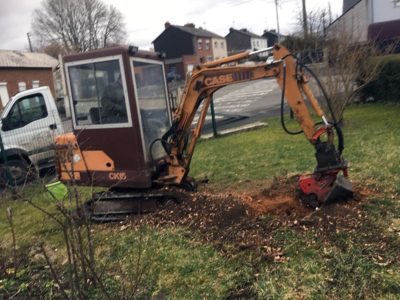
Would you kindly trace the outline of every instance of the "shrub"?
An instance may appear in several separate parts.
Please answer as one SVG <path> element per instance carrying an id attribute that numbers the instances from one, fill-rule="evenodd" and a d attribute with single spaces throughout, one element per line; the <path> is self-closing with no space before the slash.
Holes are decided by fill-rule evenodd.
<path id="1" fill-rule="evenodd" d="M 365 102 L 373 100 L 375 101 L 398 102 L 400 103 L 400 54 L 394 55 L 388 55 L 383 57 L 375 58 L 373 59 L 379 59 L 382 67 L 376 79 L 367 84 L 362 88 L 361 93 L 361 100 Z M 359 83 L 362 83 L 362 73 L 361 71 Z"/>

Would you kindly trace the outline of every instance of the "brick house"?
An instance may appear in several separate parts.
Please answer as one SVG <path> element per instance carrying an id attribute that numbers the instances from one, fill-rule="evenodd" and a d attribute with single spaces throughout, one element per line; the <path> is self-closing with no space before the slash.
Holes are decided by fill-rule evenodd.
<path id="1" fill-rule="evenodd" d="M 195 65 L 203 63 L 227 56 L 226 42 L 224 38 L 212 32 L 206 30 L 200 27 L 196 28 L 194 24 L 190 23 L 183 26 L 173 25 L 166 21 L 164 30 L 153 42 L 155 51 L 162 53 L 165 53 L 166 57 L 165 63 L 167 68 L 167 73 L 175 73 L 184 78 L 187 72 L 191 71 Z"/>
<path id="2" fill-rule="evenodd" d="M 57 63 L 57 60 L 46 54 L 42 53 L 27 53 L 18 51 L 4 50 L 0 50 L 0 109 L 2 109 L 12 96 L 23 90 L 41 86 L 49 86 L 54 95 L 54 87 L 52 69 Z"/>
<path id="3" fill-rule="evenodd" d="M 328 36 L 336 36 L 340 38 L 340 36 L 347 35 L 351 42 L 352 43 L 362 43 L 370 40 L 382 43 L 400 39 L 400 0 L 343 0 L 343 14 L 335 20 L 327 29 Z"/>
<path id="4" fill-rule="evenodd" d="M 267 40 L 267 44 L 270 46 L 272 46 L 278 42 L 278 32 L 277 34 L 276 30 L 264 30 L 264 34 L 263 32 L 262 37 L 266 38 Z M 281 37 L 282 39 L 282 36 Z"/>
<path id="5" fill-rule="evenodd" d="M 261 36 L 255 34 L 249 31 L 245 28 L 239 30 L 232 28 L 230 28 L 228 33 L 225 38 L 227 42 L 228 52 L 230 54 L 232 54 L 244 51 L 250 50 L 267 48 L 268 44 L 267 39 Z"/>

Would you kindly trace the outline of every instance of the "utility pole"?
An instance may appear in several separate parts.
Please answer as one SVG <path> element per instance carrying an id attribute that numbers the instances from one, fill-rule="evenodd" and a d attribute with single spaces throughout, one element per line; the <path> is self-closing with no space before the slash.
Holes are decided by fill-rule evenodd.
<path id="1" fill-rule="evenodd" d="M 278 6 L 278 0 L 275 0 L 276 14 L 277 29 L 278 39 L 278 43 L 280 43 L 280 30 L 279 21 Z"/>
<path id="2" fill-rule="evenodd" d="M 27 36 L 30 50 L 30 52 L 33 52 L 32 47 L 30 36 L 30 34 L 31 33 L 27 32 Z"/>
<path id="3" fill-rule="evenodd" d="M 307 19 L 306 4 L 306 0 L 302 0 L 303 16 L 303 25 L 304 37 L 305 39 L 308 35 L 308 28 Z"/>

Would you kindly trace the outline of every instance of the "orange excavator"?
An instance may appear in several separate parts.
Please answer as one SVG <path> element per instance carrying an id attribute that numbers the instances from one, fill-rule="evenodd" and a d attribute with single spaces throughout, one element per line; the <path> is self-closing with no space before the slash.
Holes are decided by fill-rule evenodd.
<path id="1" fill-rule="evenodd" d="M 107 187 L 106 192 L 96 193 L 85 205 L 86 211 L 91 219 L 97 221 L 118 220 L 132 213 L 152 210 L 160 203 L 180 198 L 174 187 L 195 190 L 195 181 L 188 176 L 191 160 L 204 123 L 209 105 L 213 95 L 218 89 L 228 85 L 266 78 L 275 78 L 282 90 L 282 126 L 290 134 L 302 133 L 315 148 L 317 165 L 313 173 L 300 176 L 298 183 L 299 199 L 307 206 L 315 207 L 352 195 L 352 186 L 348 179 L 347 164 L 342 157 L 344 146 L 342 132 L 335 119 L 329 120 L 311 91 L 304 68 L 285 47 L 277 44 L 271 48 L 241 53 L 194 67 L 191 76 L 187 79 L 179 105 L 171 117 L 162 56 L 155 53 L 140 51 L 135 47 L 117 47 L 66 56 L 64 62 L 73 120 L 73 133 L 58 136 L 56 140 L 58 174 L 62 181 L 82 185 Z M 301 128 L 300 132 L 292 132 L 287 129 L 283 120 L 283 107 L 285 98 Z M 321 122 L 315 122 L 309 110 L 310 105 Z M 199 116 L 197 123 L 193 124 L 197 112 Z M 333 142 L 337 136 L 337 148 Z"/>

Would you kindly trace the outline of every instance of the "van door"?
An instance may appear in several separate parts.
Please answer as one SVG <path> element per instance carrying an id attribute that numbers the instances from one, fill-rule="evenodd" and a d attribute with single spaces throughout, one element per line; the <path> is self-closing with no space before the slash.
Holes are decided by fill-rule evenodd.
<path id="1" fill-rule="evenodd" d="M 37 93 L 20 98 L 16 101 L 10 109 L 8 113 L 3 119 L 2 136 L 7 149 L 19 149 L 28 155 L 31 161 L 35 165 L 49 165 L 54 164 L 54 140 L 55 136 L 58 132 L 57 123 L 51 111 L 50 113 L 43 93 Z"/>

